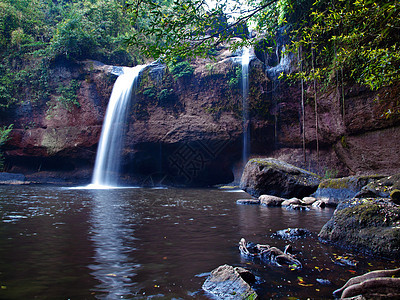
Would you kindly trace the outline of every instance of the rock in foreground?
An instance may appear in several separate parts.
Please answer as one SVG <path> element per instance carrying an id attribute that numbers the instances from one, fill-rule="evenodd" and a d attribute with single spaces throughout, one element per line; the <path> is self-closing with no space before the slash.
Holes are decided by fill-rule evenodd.
<path id="1" fill-rule="evenodd" d="M 257 299 L 257 294 L 250 286 L 242 277 L 241 274 L 246 274 L 243 268 L 234 267 L 227 265 L 222 265 L 212 271 L 209 277 L 207 278 L 202 287 L 205 291 L 214 295 L 218 299 L 228 299 L 232 300 L 249 299 Z"/>
<path id="2" fill-rule="evenodd" d="M 359 199 L 355 198 L 343 202 L 339 204 L 332 218 L 327 222 L 319 233 L 319 237 L 345 248 L 350 248 L 357 251 L 387 257 L 395 258 L 400 257 L 400 206 L 395 204 L 387 198 L 371 198 Z"/>
<path id="3" fill-rule="evenodd" d="M 246 165 L 241 179 L 240 188 L 253 196 L 258 197 L 263 194 L 271 195 L 286 198 L 290 198 L 295 197 L 302 198 L 311 194 L 316 191 L 320 182 L 320 178 L 315 174 L 276 159 L 270 158 L 264 159 L 251 159 Z"/>
<path id="4" fill-rule="evenodd" d="M 348 280 L 345 285 L 333 293 L 335 297 L 341 297 L 341 299 L 355 299 L 352 297 L 362 297 L 362 299 L 399 299 L 400 295 L 400 278 L 396 278 L 400 275 L 400 268 L 390 270 L 379 270 L 370 272 L 363 275 L 354 277 Z"/>

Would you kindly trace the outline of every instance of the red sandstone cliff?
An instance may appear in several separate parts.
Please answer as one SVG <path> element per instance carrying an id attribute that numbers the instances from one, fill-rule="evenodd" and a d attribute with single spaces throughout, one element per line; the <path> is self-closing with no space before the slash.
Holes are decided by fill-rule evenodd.
<path id="1" fill-rule="evenodd" d="M 192 76 L 175 79 L 167 70 L 159 66 L 149 67 L 143 74 L 137 97 L 133 102 L 129 119 L 126 145 L 124 149 L 124 175 L 127 181 L 138 179 L 143 183 L 158 181 L 174 184 L 207 185 L 233 181 L 233 167 L 241 160 L 242 137 L 241 98 L 240 86 L 233 81 L 239 78 L 236 69 L 238 65 L 224 53 L 220 60 L 198 60 L 193 63 L 195 69 Z M 365 89 L 354 87 L 345 89 L 345 116 L 336 89 L 329 89 L 318 96 L 320 161 L 316 162 L 315 139 L 315 119 L 313 101 L 308 101 L 306 107 L 305 135 L 307 148 L 306 163 L 303 159 L 299 87 L 270 81 L 264 73 L 262 63 L 256 59 L 252 62 L 250 77 L 251 155 L 272 156 L 321 173 L 328 171 L 342 175 L 354 173 L 388 173 L 400 172 L 400 117 L 386 119 L 384 114 L 389 102 L 376 101 L 377 94 Z M 51 71 L 53 86 L 77 78 L 81 83 L 78 93 L 79 106 L 69 110 L 57 103 L 55 93 L 49 103 L 27 103 L 18 107 L 1 122 L 14 124 L 13 135 L 6 148 L 7 170 L 13 172 L 23 172 L 35 180 L 46 181 L 57 178 L 76 181 L 89 181 L 106 106 L 116 77 L 110 73 L 111 67 L 95 62 L 87 62 L 76 65 L 63 62 L 53 66 Z"/>

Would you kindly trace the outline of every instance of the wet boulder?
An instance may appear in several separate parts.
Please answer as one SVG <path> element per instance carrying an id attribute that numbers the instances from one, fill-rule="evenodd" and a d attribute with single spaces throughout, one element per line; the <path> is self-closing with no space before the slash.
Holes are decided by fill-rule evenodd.
<path id="1" fill-rule="evenodd" d="M 328 179 L 323 180 L 319 185 L 317 191 L 312 195 L 316 198 L 324 202 L 329 206 L 337 206 L 341 201 L 353 198 L 362 188 L 368 184 L 383 178 L 383 176 L 375 175 L 371 176 L 352 176 L 340 178 Z"/>
<path id="2" fill-rule="evenodd" d="M 259 198 L 260 204 L 264 206 L 281 206 L 283 202 L 288 200 L 280 197 L 268 195 L 261 195 Z"/>
<path id="3" fill-rule="evenodd" d="M 310 195 L 316 191 L 320 182 L 320 177 L 315 174 L 294 166 L 283 161 L 271 158 L 267 158 L 263 159 L 251 159 L 246 165 L 240 183 L 240 188 L 253 196 L 258 197 L 263 194 L 271 195 L 286 198 L 297 197 L 302 198 Z"/>
<path id="4" fill-rule="evenodd" d="M 316 200 L 317 202 L 317 199 L 313 197 L 305 197 L 301 200 L 301 204 L 306 205 L 312 205 Z"/>
<path id="5" fill-rule="evenodd" d="M 400 206 L 395 204 L 387 198 L 365 198 L 361 199 L 354 198 L 345 201 L 339 204 L 330 220 L 324 225 L 318 236 L 323 240 L 331 242 L 339 246 L 357 251 L 380 256 L 396 258 L 400 257 Z"/>
<path id="6" fill-rule="evenodd" d="M 355 195 L 356 198 L 366 198 L 368 197 L 373 198 L 377 198 L 381 197 L 384 198 L 388 198 L 393 190 L 400 189 L 400 174 L 396 174 L 391 176 L 385 177 L 378 180 L 372 181 L 362 188 L 360 192 Z"/>
<path id="7" fill-rule="evenodd" d="M 212 271 L 210 275 L 206 280 L 202 286 L 203 290 L 211 294 L 218 299 L 228 299 L 232 300 L 251 299 L 257 299 L 257 294 L 251 287 L 249 283 L 253 283 L 255 281 L 255 277 L 248 271 L 242 268 L 238 267 L 233 267 L 229 265 L 222 265 Z"/>
<path id="8" fill-rule="evenodd" d="M 301 200 L 295 197 L 293 197 L 293 198 L 285 200 L 286 201 L 282 202 L 282 206 L 298 205 L 302 204 L 301 203 Z"/>

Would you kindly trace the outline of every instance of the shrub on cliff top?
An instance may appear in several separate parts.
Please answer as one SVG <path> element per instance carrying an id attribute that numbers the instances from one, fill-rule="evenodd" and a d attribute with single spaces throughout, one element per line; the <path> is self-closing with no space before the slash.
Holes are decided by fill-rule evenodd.
<path id="1" fill-rule="evenodd" d="M 194 71 L 194 67 L 190 65 L 191 64 L 187 61 L 181 61 L 174 63 L 172 62 L 168 64 L 168 67 L 175 80 L 179 78 L 189 77 L 193 75 Z"/>

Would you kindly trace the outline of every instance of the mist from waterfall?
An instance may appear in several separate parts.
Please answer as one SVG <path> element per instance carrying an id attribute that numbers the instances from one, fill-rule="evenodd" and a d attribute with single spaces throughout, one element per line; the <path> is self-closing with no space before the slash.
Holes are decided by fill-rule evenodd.
<path id="1" fill-rule="evenodd" d="M 131 101 L 132 93 L 135 87 L 140 72 L 146 65 L 140 65 L 132 68 L 124 67 L 122 69 L 123 73 L 118 77 L 114 85 L 105 116 L 97 152 L 91 186 L 117 187 L 119 183 L 119 179 L 121 164 L 122 151 L 124 144 L 125 130 L 127 121 L 127 117 Z"/>
<path id="2" fill-rule="evenodd" d="M 246 164 L 249 157 L 250 149 L 250 137 L 249 114 L 249 105 L 248 101 L 249 95 L 249 74 L 250 52 L 250 48 L 244 47 L 242 51 L 242 56 L 241 60 L 242 68 L 242 107 L 243 113 L 242 111 L 243 125 L 243 142 L 242 157 L 243 165 Z"/>

